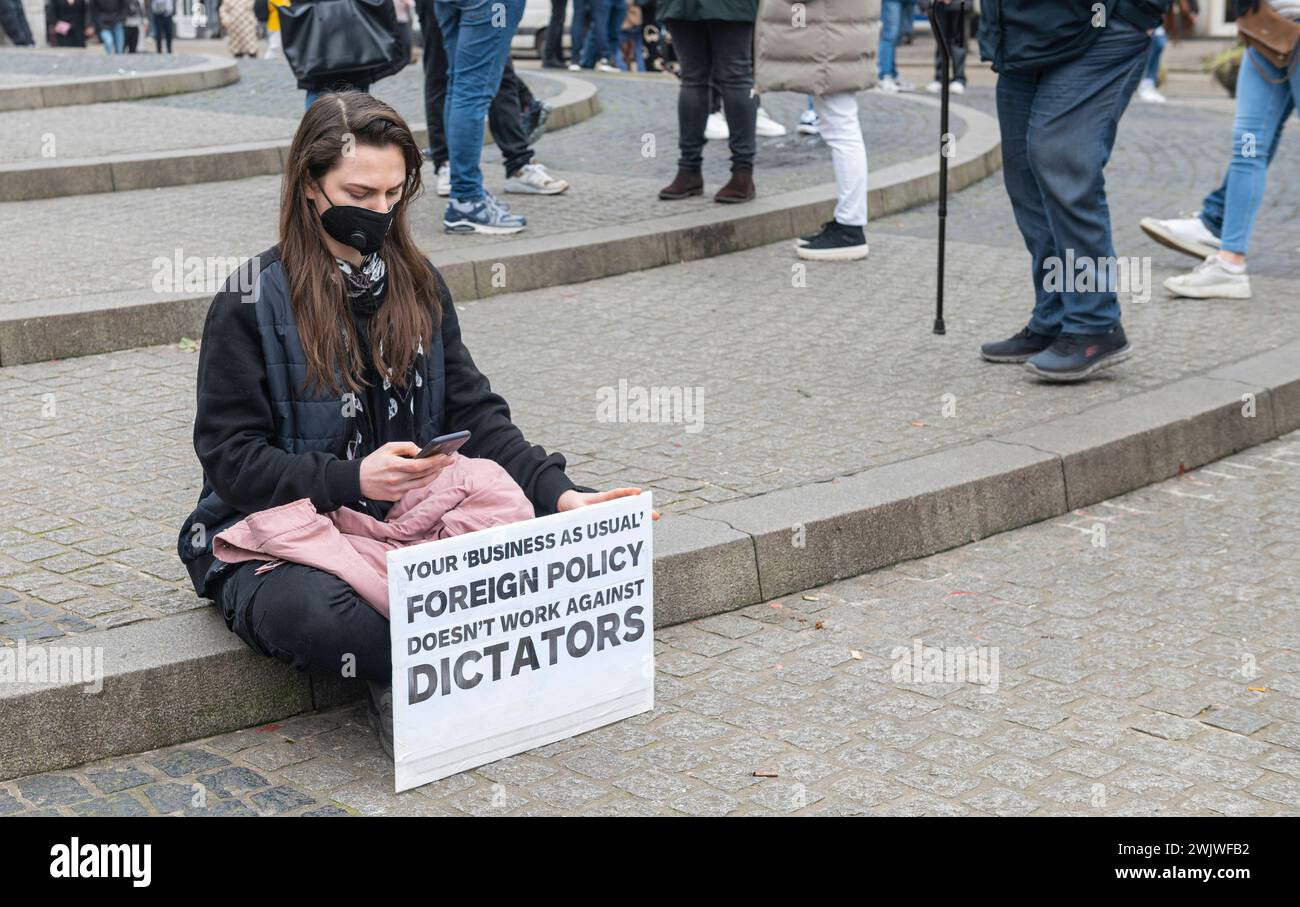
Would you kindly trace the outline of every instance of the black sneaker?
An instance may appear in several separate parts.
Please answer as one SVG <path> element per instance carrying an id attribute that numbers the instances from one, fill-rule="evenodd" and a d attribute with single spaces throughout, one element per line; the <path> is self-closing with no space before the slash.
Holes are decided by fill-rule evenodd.
<path id="1" fill-rule="evenodd" d="M 1131 356 L 1132 350 L 1122 327 L 1117 326 L 1106 334 L 1083 334 L 1061 333 L 1047 349 L 1026 361 L 1026 369 L 1038 377 L 1054 382 L 1070 382 L 1082 380 L 1099 370 L 1122 362 Z"/>
<path id="2" fill-rule="evenodd" d="M 796 245 L 805 245 L 821 236 L 835 221 L 834 220 L 823 223 L 816 233 L 798 237 L 796 240 Z"/>
<path id="3" fill-rule="evenodd" d="M 820 233 L 797 242 L 796 251 L 800 258 L 811 260 L 835 260 L 844 261 L 861 259 L 867 257 L 869 251 L 864 228 L 860 225 L 846 225 L 833 220 L 825 225 Z"/>
<path id="4" fill-rule="evenodd" d="M 376 732 L 381 746 L 389 757 L 393 758 L 393 692 L 391 686 L 368 681 L 369 694 L 368 701 L 368 713 L 371 725 Z"/>
<path id="5" fill-rule="evenodd" d="M 985 342 L 981 347 L 981 355 L 986 361 L 1000 363 L 1024 363 L 1032 356 L 1048 348 L 1055 338 L 1037 333 L 1026 327 L 1007 340 Z"/>

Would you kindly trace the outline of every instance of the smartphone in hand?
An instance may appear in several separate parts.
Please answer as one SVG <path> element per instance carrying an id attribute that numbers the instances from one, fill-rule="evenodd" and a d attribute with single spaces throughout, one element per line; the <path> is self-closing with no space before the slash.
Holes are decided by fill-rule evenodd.
<path id="1" fill-rule="evenodd" d="M 449 455 L 460 449 L 469 439 L 471 434 L 468 430 L 464 430 L 436 437 L 430 441 L 424 447 L 414 458 L 420 459 L 427 458 L 436 454 L 444 454 Z"/>

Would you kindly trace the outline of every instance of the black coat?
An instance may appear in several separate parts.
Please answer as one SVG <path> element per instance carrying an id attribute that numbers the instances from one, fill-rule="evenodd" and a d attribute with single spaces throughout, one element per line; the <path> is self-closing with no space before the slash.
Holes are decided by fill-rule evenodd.
<path id="1" fill-rule="evenodd" d="M 127 0 L 90 0 L 90 8 L 93 24 L 97 31 L 124 23 L 129 11 Z"/>
<path id="2" fill-rule="evenodd" d="M 229 566 L 212 556 L 212 537 L 250 513 L 309 497 L 320 513 L 348 506 L 370 513 L 360 489 L 360 462 L 371 450 L 360 450 L 354 459 L 345 459 L 348 438 L 342 394 L 312 394 L 304 391 L 305 357 L 289 303 L 288 278 L 276 247 L 254 258 L 255 277 L 245 265 L 214 299 L 206 319 L 199 355 L 194 445 L 205 475 L 198 504 L 179 532 L 177 550 L 198 595 L 211 598 L 212 584 Z M 477 369 L 461 338 L 456 308 L 437 270 L 443 322 L 424 358 L 424 409 L 417 413 L 416 443 L 422 445 L 440 434 L 469 429 L 472 439 L 460 450 L 465 456 L 489 458 L 502 466 L 521 487 L 539 516 L 552 513 L 562 492 L 576 487 L 564 473 L 565 459 L 528 442 L 511 420 L 509 406 Z M 254 289 L 255 301 L 248 303 L 236 280 Z"/>
<path id="3" fill-rule="evenodd" d="M 51 44 L 57 46 L 67 46 L 85 47 L 84 31 L 87 24 L 87 0 L 78 0 L 74 3 L 67 0 L 51 0 L 46 7 L 46 25 Z M 66 34 L 60 35 L 54 31 L 55 24 L 59 21 L 69 22 L 70 27 Z"/>
<path id="4" fill-rule="evenodd" d="M 1095 23 L 1093 7 L 1103 0 L 982 0 L 979 30 L 979 42 L 982 59 L 992 62 L 995 71 L 1013 73 L 1035 71 L 1069 62 L 1085 54 L 1102 30 Z M 1143 29 L 1151 29 L 1159 24 L 1172 0 L 1104 0 L 1106 24 L 1117 16 Z"/>

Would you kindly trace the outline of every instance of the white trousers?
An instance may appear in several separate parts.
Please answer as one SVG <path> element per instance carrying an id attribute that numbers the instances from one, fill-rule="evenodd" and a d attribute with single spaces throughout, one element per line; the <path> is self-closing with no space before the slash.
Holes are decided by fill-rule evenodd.
<path id="1" fill-rule="evenodd" d="M 814 104 L 819 120 L 819 133 L 830 149 L 837 186 L 837 203 L 834 214 L 836 220 L 842 224 L 866 226 L 867 220 L 868 161 L 860 124 L 855 93 L 846 92 L 814 97 Z"/>

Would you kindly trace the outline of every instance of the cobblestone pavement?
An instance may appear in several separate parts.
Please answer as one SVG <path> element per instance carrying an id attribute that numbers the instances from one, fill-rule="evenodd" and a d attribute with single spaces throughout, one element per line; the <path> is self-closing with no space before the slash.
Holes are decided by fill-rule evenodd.
<path id="1" fill-rule="evenodd" d="M 1126 327 L 1138 351 L 1132 361 L 1092 382 L 1063 388 L 1030 381 L 1021 368 L 985 364 L 976 357 L 977 342 L 1017 330 L 1030 308 L 1022 250 L 959 242 L 950 245 L 949 334 L 930 335 L 933 242 L 880 229 L 866 266 L 815 264 L 802 272 L 785 242 L 714 259 L 464 304 L 461 317 L 468 345 L 529 439 L 566 454 L 575 480 L 600 488 L 633 483 L 654 490 L 657 505 L 670 516 L 695 507 L 826 479 L 1059 417 L 1245 357 L 1300 335 L 1300 280 L 1256 277 L 1256 298 L 1248 303 L 1167 301 L 1158 290 L 1147 303 L 1127 305 Z M 49 638 L 204 606 L 192 593 L 174 553 L 176 532 L 197 498 L 201 474 L 191 444 L 196 357 L 175 345 L 0 369 L 0 458 L 0 640 Z M 700 406 L 663 422 L 602 421 L 597 407 L 603 387 L 616 394 L 621 382 L 636 387 L 680 387 Z M 946 394 L 956 409 L 944 416 Z"/>
<path id="2" fill-rule="evenodd" d="M 56 52 L 47 50 L 0 48 L 0 87 L 37 82 L 127 74 L 147 73 L 194 66 L 197 61 L 192 57 L 177 55 L 138 54 L 125 56 L 111 56 L 103 53 L 102 48 L 88 48 L 86 52 Z"/>
<path id="3" fill-rule="evenodd" d="M 653 711 L 394 796 L 391 768 L 358 706 L 339 708 L 179 746 L 0 783 L 0 814 L 375 815 L 688 814 L 811 815 L 1143 815 L 1166 814 L 1300 815 L 1300 621 L 1293 603 L 1300 592 L 1300 432 L 1112 501 L 917 561 L 656 633 L 656 707 Z M 899 657 L 919 645 L 963 655 L 979 673 L 913 674 Z"/>
<path id="4" fill-rule="evenodd" d="M 170 261 L 177 255 L 224 258 L 253 256 L 275 243 L 280 178 L 271 176 L 235 181 L 0 204 L 0 223 L 23 223 L 28 228 L 13 235 L 12 254 L 0 263 L 0 303 L 130 291 L 151 293 L 158 257 Z M 710 195 L 674 202 L 657 201 L 656 192 L 670 181 L 676 169 L 676 83 L 670 78 L 582 74 L 583 79 L 597 84 L 603 110 L 596 117 L 546 136 L 536 145 L 537 158 L 573 186 L 561 197 L 504 195 L 512 209 L 530 218 L 524 238 L 651 220 L 663 216 L 717 207 Z M 198 118 L 213 125 L 199 133 L 209 145 L 239 141 L 275 132 L 301 113 L 302 96 L 278 72 L 282 62 L 243 63 L 245 79 L 224 89 L 121 105 L 143 129 L 155 115 L 162 124 Z M 859 95 L 873 168 L 921 157 L 934 143 L 933 109 L 873 92 Z M 759 192 L 772 193 L 834 181 L 828 151 L 819 138 L 791 135 L 759 140 Z M 412 227 L 417 240 L 436 260 L 440 250 L 492 245 L 500 239 L 488 236 L 447 236 L 440 225 L 446 202 L 432 195 L 432 168 L 423 171 L 430 193 L 413 207 Z M 21 143 L 27 154 L 40 154 L 50 110 L 0 116 L 1 150 Z M 417 70 L 411 67 L 375 90 L 413 120 L 424 119 Z M 109 123 L 102 134 L 78 126 L 53 132 L 60 154 L 70 154 L 79 141 L 124 148 L 152 132 L 121 134 Z M 763 102 L 792 131 L 804 103 L 800 96 L 780 93 Z M 725 148 L 714 143 L 706 152 L 705 178 L 712 192 L 728 178 Z M 495 146 L 485 148 L 483 170 L 489 189 L 501 195 L 505 172 Z M 96 267 L 66 267 L 59 248 L 71 248 Z M 533 71 L 524 72 L 530 84 L 559 86 Z M 2 126 L 11 115 L 24 129 L 8 133 Z M 36 283 L 24 277 L 37 267 L 47 278 Z M 965 127 L 958 119 L 951 128 L 960 136 Z M 58 245 L 47 241 L 51 234 L 63 237 Z M 159 148 L 181 141 L 174 136 Z M 654 157 L 642 155 L 653 144 Z"/>

